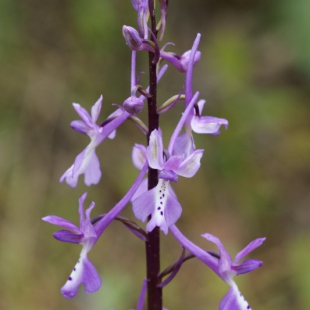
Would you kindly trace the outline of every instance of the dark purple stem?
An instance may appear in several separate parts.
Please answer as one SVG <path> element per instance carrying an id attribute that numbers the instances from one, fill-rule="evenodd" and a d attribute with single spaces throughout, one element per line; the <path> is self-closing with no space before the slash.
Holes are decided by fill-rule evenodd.
<path id="1" fill-rule="evenodd" d="M 146 243 L 146 257 L 147 279 L 147 310 L 162 310 L 162 288 L 158 287 L 158 276 L 160 272 L 160 238 L 159 229 L 157 226 L 153 231 L 148 234 L 148 240 Z M 148 119 L 149 125 L 148 142 L 149 144 L 149 136 L 154 129 L 158 129 L 159 123 L 159 117 L 157 113 L 157 86 L 156 63 L 153 63 L 154 57 L 154 53 L 149 52 L 149 74 L 150 88 L 149 92 L 151 96 L 148 99 Z M 156 40 L 157 33 L 154 6 L 154 0 L 149 0 L 149 8 L 151 24 L 151 30 L 153 33 L 152 40 Z M 158 182 L 158 174 L 157 170 L 149 168 L 148 181 L 148 189 L 154 188 Z"/>

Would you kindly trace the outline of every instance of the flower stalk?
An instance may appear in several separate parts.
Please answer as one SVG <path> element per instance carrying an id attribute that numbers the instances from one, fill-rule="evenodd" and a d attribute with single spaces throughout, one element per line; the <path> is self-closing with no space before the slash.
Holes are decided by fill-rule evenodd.
<path id="1" fill-rule="evenodd" d="M 147 284 L 147 298 L 148 310 L 162 310 L 162 288 L 158 286 L 158 276 L 160 272 L 160 234 L 159 227 L 155 227 L 152 231 L 148 233 L 148 241 L 146 241 L 146 262 Z M 149 51 L 149 91 L 150 97 L 146 99 L 148 102 L 148 125 L 149 129 L 147 139 L 148 146 L 151 132 L 159 127 L 159 116 L 157 113 L 157 63 L 154 62 L 155 54 Z M 154 6 L 154 0 L 148 0 L 151 28 L 152 34 L 151 39 L 155 44 L 156 36 L 157 38 L 156 22 Z M 148 179 L 148 188 L 149 190 L 157 186 L 158 180 L 158 170 L 149 168 Z M 151 221 L 151 215 L 147 220 Z"/>

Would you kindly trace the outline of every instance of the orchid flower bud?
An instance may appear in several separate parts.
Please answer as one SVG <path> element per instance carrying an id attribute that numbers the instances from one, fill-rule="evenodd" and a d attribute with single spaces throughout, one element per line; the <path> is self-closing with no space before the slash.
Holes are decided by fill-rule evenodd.
<path id="1" fill-rule="evenodd" d="M 126 43 L 129 47 L 131 50 L 136 51 L 140 50 L 142 46 L 143 43 L 141 38 L 137 30 L 132 27 L 124 25 L 122 30 Z"/>
<path id="2" fill-rule="evenodd" d="M 125 100 L 123 104 L 124 109 L 129 113 L 132 115 L 136 115 L 140 113 L 142 111 L 144 104 L 143 100 L 135 96 L 131 96 Z"/>

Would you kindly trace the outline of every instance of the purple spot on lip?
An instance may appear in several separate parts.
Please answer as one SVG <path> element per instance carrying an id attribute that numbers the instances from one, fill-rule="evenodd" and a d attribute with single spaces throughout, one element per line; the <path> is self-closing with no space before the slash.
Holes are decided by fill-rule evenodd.
<path id="1" fill-rule="evenodd" d="M 160 207 L 156 208 L 159 210 L 162 208 Z"/>
<path id="2" fill-rule="evenodd" d="M 162 211 L 160 213 L 163 217 L 163 211 Z"/>
<path id="3" fill-rule="evenodd" d="M 71 281 L 72 281 L 72 277 L 69 277 L 68 280 Z"/>

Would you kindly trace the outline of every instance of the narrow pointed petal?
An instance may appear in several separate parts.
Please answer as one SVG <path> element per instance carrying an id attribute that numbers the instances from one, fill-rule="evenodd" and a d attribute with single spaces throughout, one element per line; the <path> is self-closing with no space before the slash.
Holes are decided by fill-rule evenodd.
<path id="1" fill-rule="evenodd" d="M 132 160 L 134 165 L 137 169 L 141 170 L 144 165 L 146 161 L 146 150 L 145 146 L 144 146 L 140 144 L 135 144 L 132 151 Z"/>
<path id="2" fill-rule="evenodd" d="M 189 178 L 195 175 L 198 170 L 199 170 L 200 166 L 200 161 L 203 155 L 204 150 L 196 150 L 185 159 L 178 168 L 175 172 L 179 175 L 185 177 Z"/>
<path id="3" fill-rule="evenodd" d="M 73 106 L 76 111 L 81 118 L 86 124 L 87 126 L 92 127 L 93 127 L 94 123 L 92 120 L 92 119 L 86 109 L 84 109 L 81 105 L 77 103 L 73 103 Z"/>
<path id="4" fill-rule="evenodd" d="M 65 228 L 77 233 L 80 233 L 80 231 L 78 227 L 76 225 L 69 221 L 60 217 L 51 215 L 52 216 L 47 216 L 42 218 L 42 220 L 52 224 L 55 225 Z"/>
<path id="5" fill-rule="evenodd" d="M 92 210 L 95 206 L 95 202 L 92 202 L 88 208 L 87 208 L 85 212 L 86 216 L 86 219 L 89 221 L 91 221 L 90 216 Z"/>
<path id="6" fill-rule="evenodd" d="M 80 234 L 75 234 L 69 231 L 65 230 L 62 230 L 55 232 L 53 235 L 54 238 L 62 242 L 66 242 L 78 244 L 80 243 L 84 236 L 83 234 L 79 233 Z"/>
<path id="7" fill-rule="evenodd" d="M 88 259 L 86 255 L 83 257 L 81 257 L 75 266 L 68 279 L 64 286 L 62 287 L 61 292 L 65 298 L 72 298 L 77 295 L 79 285 L 84 284 L 84 286 L 86 293 L 92 293 L 98 291 L 101 286 L 102 282 L 100 277 L 98 273 L 93 265 Z"/>
<path id="8" fill-rule="evenodd" d="M 262 243 L 267 239 L 265 238 L 258 238 L 249 243 L 244 249 L 237 254 L 235 258 L 234 263 L 237 263 L 247 255 L 258 247 L 262 245 Z"/>
<path id="9" fill-rule="evenodd" d="M 72 121 L 70 125 L 72 129 L 73 129 L 78 132 L 84 134 L 88 134 L 90 130 L 94 129 L 93 128 L 88 126 L 84 121 L 78 120 L 74 120 L 76 121 Z"/>
<path id="10" fill-rule="evenodd" d="M 95 104 L 92 106 L 91 111 L 91 115 L 93 123 L 97 123 L 95 122 L 97 121 L 101 111 L 102 103 L 103 99 L 103 96 L 101 95 Z"/>
<path id="11" fill-rule="evenodd" d="M 150 136 L 149 145 L 146 150 L 146 156 L 148 160 L 149 166 L 154 169 L 157 169 L 162 170 L 163 166 L 163 144 L 161 135 L 158 130 L 155 129 L 151 134 Z"/>
<path id="12" fill-rule="evenodd" d="M 216 244 L 220 252 L 220 257 L 219 261 L 218 270 L 219 274 L 224 281 L 230 284 L 231 280 L 233 276 L 231 273 L 231 267 L 232 261 L 230 256 L 221 242 L 218 238 L 211 234 L 206 233 L 202 235 L 202 236 L 208 240 Z"/>
<path id="13" fill-rule="evenodd" d="M 250 259 L 243 262 L 239 265 L 232 265 L 232 270 L 234 270 L 238 275 L 241 274 L 247 273 L 252 271 L 262 266 L 263 262 L 258 260 L 254 260 Z"/>
<path id="14" fill-rule="evenodd" d="M 84 203 L 87 196 L 87 192 L 85 192 L 79 199 L 79 212 L 80 220 L 80 224 L 82 224 L 82 222 L 83 222 L 85 218 L 84 213 Z"/>
<path id="15" fill-rule="evenodd" d="M 224 125 L 227 130 L 228 126 L 228 121 L 225 119 L 218 118 L 209 116 L 194 116 L 191 121 L 191 126 L 193 131 L 197 133 L 203 134 L 207 134 L 218 135 L 221 126 Z"/>
<path id="16" fill-rule="evenodd" d="M 235 286 L 235 287 L 230 289 L 229 291 L 222 300 L 220 304 L 219 310 L 251 310 L 250 306 L 243 296 L 239 291 L 236 285 Z"/>

